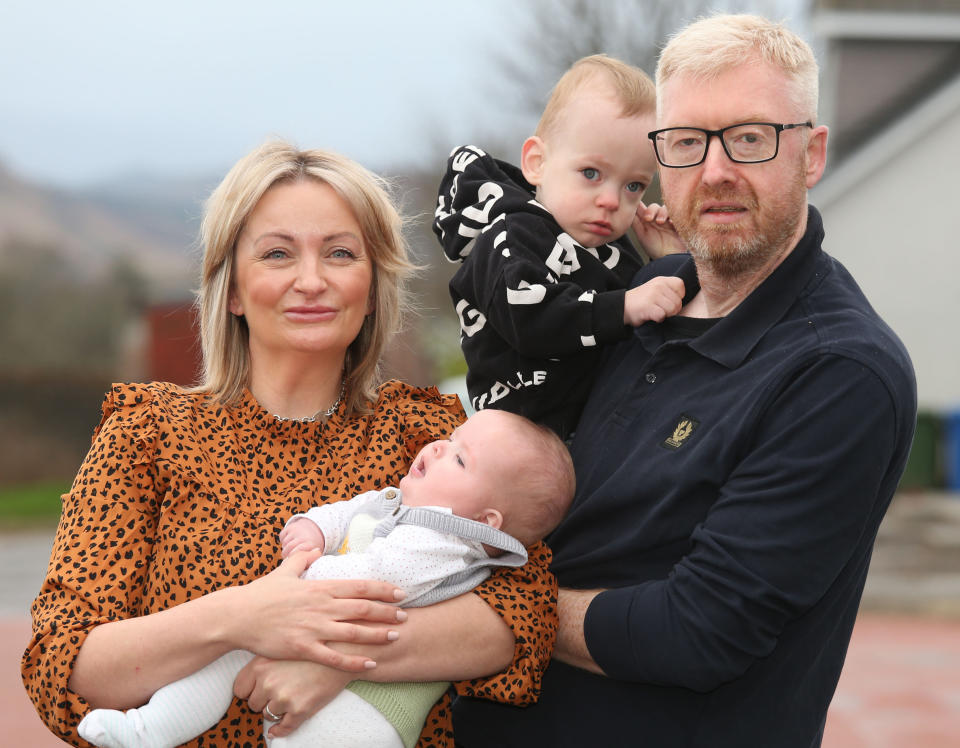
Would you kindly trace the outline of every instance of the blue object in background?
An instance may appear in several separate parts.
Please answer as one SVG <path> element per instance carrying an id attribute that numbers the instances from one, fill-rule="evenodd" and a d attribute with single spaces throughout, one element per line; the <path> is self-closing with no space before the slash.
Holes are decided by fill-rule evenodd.
<path id="1" fill-rule="evenodd" d="M 943 454 L 945 487 L 951 491 L 960 491 L 960 410 L 945 414 L 943 421 Z"/>

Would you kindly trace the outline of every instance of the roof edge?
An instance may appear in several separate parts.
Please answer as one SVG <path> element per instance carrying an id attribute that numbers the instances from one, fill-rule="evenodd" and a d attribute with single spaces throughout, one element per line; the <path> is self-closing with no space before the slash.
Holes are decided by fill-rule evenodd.
<path id="1" fill-rule="evenodd" d="M 848 191 L 853 185 L 861 181 L 888 159 L 889 154 L 903 149 L 918 132 L 928 130 L 960 109 L 960 74 L 934 94 L 842 161 L 840 165 L 810 190 L 810 201 L 822 207 L 833 202 Z"/>
<path id="2" fill-rule="evenodd" d="M 960 40 L 960 14 L 943 12 L 842 11 L 817 11 L 812 14 L 811 25 L 814 32 L 826 38 L 921 40 Z"/>

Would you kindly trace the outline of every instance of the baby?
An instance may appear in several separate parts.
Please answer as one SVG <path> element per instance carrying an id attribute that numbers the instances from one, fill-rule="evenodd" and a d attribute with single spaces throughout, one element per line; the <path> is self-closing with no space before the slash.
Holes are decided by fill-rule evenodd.
<path id="1" fill-rule="evenodd" d="M 528 558 L 525 549 L 556 527 L 572 500 L 575 482 L 571 460 L 564 445 L 553 432 L 509 411 L 487 410 L 473 415 L 446 440 L 435 441 L 423 448 L 398 486 L 313 508 L 290 519 L 279 535 L 283 558 L 297 551 L 318 548 L 325 553 L 302 574 L 306 579 L 378 579 L 392 583 L 407 592 L 401 606 L 426 606 L 469 591 L 489 575 L 492 566 L 522 566 Z M 255 654 L 235 649 L 195 673 L 159 689 L 145 706 L 127 711 L 96 709 L 87 714 L 78 727 L 81 737 L 103 748 L 170 747 L 186 742 L 216 724 L 232 701 L 234 678 Z M 381 684 L 357 681 L 287 737 L 267 740 L 271 746 L 414 746 L 431 707 L 448 687 L 447 683 L 407 683 Z M 279 718 L 266 706 L 265 732 Z"/>

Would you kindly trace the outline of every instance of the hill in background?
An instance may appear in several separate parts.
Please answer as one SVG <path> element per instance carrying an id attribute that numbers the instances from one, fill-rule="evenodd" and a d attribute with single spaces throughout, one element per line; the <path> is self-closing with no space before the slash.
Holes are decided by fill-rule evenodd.
<path id="1" fill-rule="evenodd" d="M 73 272 L 80 282 L 104 277 L 118 261 L 134 269 L 142 277 L 151 295 L 163 297 L 187 292 L 194 281 L 195 255 L 192 249 L 204 186 L 200 183 L 171 182 L 125 179 L 86 190 L 74 191 L 44 187 L 19 178 L 0 165 L 0 274 L 7 275 L 14 267 L 29 264 L 29 257 L 11 257 L 42 248 L 45 255 L 53 255 Z"/>

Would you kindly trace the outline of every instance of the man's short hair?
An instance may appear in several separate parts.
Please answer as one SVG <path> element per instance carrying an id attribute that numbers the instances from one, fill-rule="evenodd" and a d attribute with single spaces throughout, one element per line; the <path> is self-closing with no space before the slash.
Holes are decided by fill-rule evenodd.
<path id="1" fill-rule="evenodd" d="M 729 70 L 753 61 L 759 61 L 780 68 L 794 81 L 792 99 L 798 110 L 798 119 L 816 120 L 818 96 L 818 66 L 812 50 L 808 44 L 784 25 L 756 15 L 744 14 L 717 14 L 698 19 L 672 36 L 661 53 L 656 70 L 657 108 L 662 113 L 664 84 L 676 76 L 688 76 L 702 80 L 714 79 Z"/>

